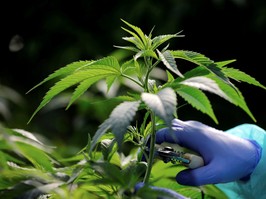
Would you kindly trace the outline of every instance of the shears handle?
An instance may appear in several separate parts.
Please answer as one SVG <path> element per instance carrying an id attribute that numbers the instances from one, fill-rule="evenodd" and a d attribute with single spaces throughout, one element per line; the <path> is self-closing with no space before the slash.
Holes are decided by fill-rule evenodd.
<path id="1" fill-rule="evenodd" d="M 190 153 L 184 153 L 183 157 L 189 160 L 189 163 L 187 164 L 183 164 L 186 166 L 192 169 L 194 169 L 204 166 L 204 161 L 202 157 L 201 156 Z"/>
<path id="2" fill-rule="evenodd" d="M 173 148 L 174 151 L 179 151 L 177 152 L 182 153 L 182 158 L 183 158 L 189 161 L 187 162 L 181 161 L 183 165 L 187 166 L 188 168 L 195 169 L 204 166 L 204 160 L 200 155 L 193 152 L 192 151 L 180 146 L 181 145 L 165 142 L 160 145 L 163 147 L 169 147 Z"/>

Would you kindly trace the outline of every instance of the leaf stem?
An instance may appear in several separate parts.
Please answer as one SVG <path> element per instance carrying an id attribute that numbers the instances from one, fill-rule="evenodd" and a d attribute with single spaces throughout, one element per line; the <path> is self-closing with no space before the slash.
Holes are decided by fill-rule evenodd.
<path id="1" fill-rule="evenodd" d="M 146 75 L 145 80 L 145 89 L 148 93 L 149 91 L 149 86 L 148 82 L 149 80 L 149 76 L 151 72 L 156 65 L 159 65 L 157 64 L 161 61 L 159 60 L 157 60 L 154 64 L 149 67 L 147 68 L 149 68 Z"/>
<path id="2" fill-rule="evenodd" d="M 154 157 L 155 148 L 156 132 L 156 130 L 155 115 L 152 110 L 151 113 L 151 122 L 152 126 L 151 130 L 150 143 L 149 154 L 147 170 L 146 171 L 143 182 L 146 184 L 148 183 L 150 176 L 152 168 Z"/>
<path id="3" fill-rule="evenodd" d="M 121 74 L 121 76 L 126 78 L 132 81 L 138 85 L 143 88 L 143 86 L 140 82 L 129 76 L 125 74 Z"/>

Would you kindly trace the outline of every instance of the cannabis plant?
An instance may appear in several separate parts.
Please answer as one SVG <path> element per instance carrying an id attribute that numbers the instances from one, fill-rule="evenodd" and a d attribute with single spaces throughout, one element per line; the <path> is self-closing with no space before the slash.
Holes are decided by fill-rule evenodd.
<path id="1" fill-rule="evenodd" d="M 114 46 L 122 50 L 129 51 L 131 55 L 128 60 L 120 60 L 113 56 L 109 56 L 96 60 L 75 61 L 55 71 L 34 87 L 30 91 L 51 80 L 57 80 L 45 95 L 43 99 L 29 120 L 30 123 L 35 115 L 52 100 L 61 93 L 76 86 L 71 95 L 66 110 L 76 102 L 89 89 L 98 82 L 105 80 L 108 92 L 116 82 L 122 85 L 133 83 L 138 88 L 127 87 L 121 90 L 120 94 L 114 97 L 119 103 L 113 110 L 108 118 L 100 124 L 97 132 L 88 132 L 88 143 L 75 157 L 63 158 L 53 152 L 53 148 L 47 147 L 30 133 L 19 130 L 2 129 L 5 133 L 1 138 L 6 151 L 15 148 L 15 154 L 20 154 L 23 159 L 5 154 L 5 161 L 1 161 L 6 169 L 0 180 L 4 181 L 13 171 L 12 180 L 0 189 L 14 189 L 27 181 L 27 187 L 33 187 L 40 191 L 43 196 L 48 196 L 52 198 L 146 198 L 154 198 L 159 193 L 148 187 L 136 193 L 134 187 L 139 182 L 143 182 L 148 185 L 154 185 L 169 188 L 189 197 L 198 198 L 204 195 L 210 198 L 215 195 L 225 199 L 225 195 L 212 185 L 197 187 L 182 186 L 176 183 L 172 176 L 185 167 L 181 165 L 166 164 L 159 160 L 154 159 L 156 131 L 163 127 L 171 127 L 172 120 L 176 117 L 182 118 L 182 114 L 178 116 L 179 98 L 183 98 L 186 102 L 196 109 L 209 116 L 214 122 L 218 123 L 210 101 L 204 92 L 209 92 L 217 95 L 239 107 L 256 122 L 255 118 L 249 109 L 240 91 L 232 81 L 245 82 L 265 89 L 265 87 L 248 74 L 229 66 L 234 60 L 221 61 L 217 62 L 212 60 L 200 53 L 186 50 L 171 50 L 168 42 L 172 39 L 183 37 L 181 33 L 161 35 L 153 37 L 152 31 L 147 35 L 139 28 L 122 19 L 122 23 L 127 27 L 121 27 L 129 36 L 121 38 L 129 44 L 125 46 Z M 178 64 L 181 59 L 184 67 L 184 62 L 191 63 L 186 67 L 180 68 Z M 131 143 L 129 152 L 125 153 L 125 143 Z M 149 149 L 147 153 L 147 142 L 149 142 Z M 18 139 L 10 139 L 14 136 Z"/>

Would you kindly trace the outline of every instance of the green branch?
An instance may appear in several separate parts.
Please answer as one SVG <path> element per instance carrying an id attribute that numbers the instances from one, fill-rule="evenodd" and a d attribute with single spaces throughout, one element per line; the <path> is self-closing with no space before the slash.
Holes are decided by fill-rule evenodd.
<path id="1" fill-rule="evenodd" d="M 147 166 L 148 165 L 144 178 L 143 182 L 146 184 L 148 183 L 150 176 L 152 168 L 154 157 L 155 148 L 156 134 L 156 128 L 155 115 L 151 110 L 151 122 L 152 126 L 151 133 L 150 142 L 149 155 L 148 162 Z"/>

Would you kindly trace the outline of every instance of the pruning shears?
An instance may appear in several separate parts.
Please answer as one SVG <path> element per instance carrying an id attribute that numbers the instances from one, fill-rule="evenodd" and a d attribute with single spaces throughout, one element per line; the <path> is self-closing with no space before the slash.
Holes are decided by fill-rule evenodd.
<path id="1" fill-rule="evenodd" d="M 181 164 L 190 168 L 193 169 L 204 166 L 204 161 L 202 157 L 196 154 L 192 153 L 185 152 L 183 148 L 178 145 L 174 144 L 178 147 L 179 150 L 175 150 L 173 147 L 165 145 L 156 145 L 155 148 L 155 158 L 161 159 L 164 163 L 172 162 L 170 163 L 174 164 L 181 163 Z"/>

